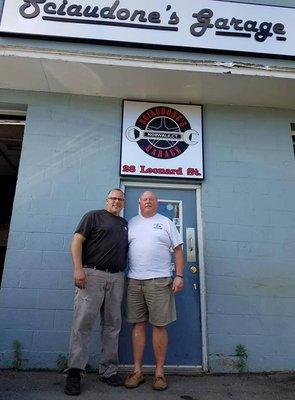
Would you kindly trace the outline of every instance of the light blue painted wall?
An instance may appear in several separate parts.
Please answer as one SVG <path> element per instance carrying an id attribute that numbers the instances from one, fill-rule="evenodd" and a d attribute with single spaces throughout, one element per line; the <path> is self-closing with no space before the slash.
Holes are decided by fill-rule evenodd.
<path id="1" fill-rule="evenodd" d="M 110 188 L 119 186 L 119 167 L 121 104 L 120 100 L 40 94 L 24 94 L 0 90 L 0 103 L 20 103 L 28 105 L 28 111 L 13 212 L 7 254 L 0 298 L 0 353 L 2 366 L 8 366 L 11 362 L 13 340 L 18 339 L 22 342 L 25 361 L 24 367 L 56 367 L 55 361 L 58 354 L 67 352 L 70 324 L 72 316 L 73 298 L 72 271 L 69 249 L 72 233 L 83 213 L 89 210 L 104 207 L 105 194 Z M 95 359 L 93 350 L 99 347 L 95 335 L 91 363 Z"/>
<path id="2" fill-rule="evenodd" d="M 271 109 L 209 105 L 204 107 L 205 163 L 206 178 L 202 186 L 208 324 L 209 356 L 211 371 L 222 371 L 230 360 L 238 343 L 244 344 L 249 355 L 248 370 L 253 371 L 294 369 L 295 289 L 294 259 L 295 237 L 295 164 L 290 133 L 290 123 L 295 121 L 295 112 Z M 18 338 L 24 346 L 25 367 L 55 367 L 57 354 L 67 352 L 73 297 L 71 263 L 68 249 L 72 232 L 80 217 L 86 210 L 103 206 L 105 192 L 111 187 L 118 186 L 121 109 L 121 100 L 0 91 L 0 103 L 28 104 L 28 114 L 2 289 L 0 293 L 0 346 L 2 366 L 9 366 L 12 358 L 11 343 Z M 91 363 L 97 362 L 97 358 L 94 334 Z"/>
<path id="3" fill-rule="evenodd" d="M 295 195 L 294 159 L 290 134 L 290 122 L 295 122 L 295 113 L 290 111 L 207 105 L 204 110 L 206 179 L 202 188 L 205 243 L 209 352 L 210 368 L 215 371 L 222 370 L 233 354 L 237 343 L 245 344 L 249 355 L 248 366 L 250 371 L 295 369 L 293 362 L 295 354 L 293 343 L 295 299 L 294 271 Z M 73 289 L 71 283 L 71 264 L 68 249 L 72 232 L 82 213 L 89 209 L 103 206 L 104 194 L 109 187 L 118 186 L 119 150 L 121 115 L 121 100 L 0 91 L 0 102 L 28 105 L 28 115 L 3 283 L 0 295 L 0 352 L 2 365 L 11 363 L 11 344 L 14 339 L 20 339 L 24 347 L 25 367 L 55 367 L 56 356 L 67 351 L 69 329 L 72 316 Z M 95 45 L 46 42 L 20 39 L 0 38 L 1 45 L 17 44 L 21 46 L 46 47 L 87 51 L 145 55 L 148 51 L 140 49 L 126 49 Z M 149 55 L 158 56 L 169 55 L 184 58 L 204 58 L 204 55 L 148 50 Z M 264 2 L 295 7 L 295 1 Z M 234 56 L 206 55 L 206 59 L 211 58 L 245 58 Z M 271 60 L 271 64 L 293 64 L 293 61 Z M 92 345 L 92 360 L 97 360 Z M 261 63 L 270 63 L 260 58 Z"/>
<path id="4" fill-rule="evenodd" d="M 240 343 L 245 345 L 249 356 L 248 367 L 250 371 L 280 370 L 294 370 L 295 348 L 293 344 L 295 327 L 295 274 L 294 269 L 295 247 L 295 162 L 290 132 L 290 123 L 295 121 L 295 112 L 271 109 L 216 106 L 209 106 L 204 111 L 205 147 L 205 165 L 206 177 L 203 187 L 203 209 L 205 244 L 205 261 L 207 289 L 208 334 L 210 367 L 216 371 L 231 369 L 230 362 L 236 345 Z"/>

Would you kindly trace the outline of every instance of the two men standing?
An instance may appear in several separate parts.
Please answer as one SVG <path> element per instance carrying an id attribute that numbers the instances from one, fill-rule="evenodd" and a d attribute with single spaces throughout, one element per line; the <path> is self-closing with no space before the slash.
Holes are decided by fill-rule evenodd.
<path id="1" fill-rule="evenodd" d="M 119 189 L 113 189 L 108 195 L 105 210 L 91 211 L 84 216 L 77 228 L 72 243 L 72 256 L 75 270 L 74 278 L 77 289 L 75 300 L 74 316 L 71 334 L 68 364 L 68 372 L 65 393 L 69 395 L 79 394 L 81 374 L 84 370 L 88 360 L 88 348 L 92 329 L 99 311 L 101 316 L 102 351 L 99 372 L 102 380 L 110 385 L 117 386 L 124 384 L 118 373 L 118 342 L 121 325 L 121 306 L 124 282 L 123 273 L 125 266 L 128 245 L 127 232 L 127 222 L 119 216 L 124 204 L 124 193 Z M 144 192 L 140 199 L 141 215 L 131 219 L 129 226 L 129 263 L 126 319 L 134 325 L 132 335 L 134 370 L 125 380 L 125 387 L 130 388 L 136 387 L 145 380 L 142 371 L 142 362 L 146 339 L 146 325 L 148 321 L 153 325 L 153 344 L 156 366 L 153 388 L 157 390 L 165 390 L 167 385 L 164 375 L 164 365 L 168 342 L 167 332 L 165 326 L 176 319 L 175 305 L 173 292 L 177 292 L 183 289 L 183 272 L 184 264 L 182 248 L 182 240 L 173 222 L 157 213 L 157 199 L 153 192 Z M 174 279 L 171 278 L 171 254 L 174 250 L 176 273 Z"/>

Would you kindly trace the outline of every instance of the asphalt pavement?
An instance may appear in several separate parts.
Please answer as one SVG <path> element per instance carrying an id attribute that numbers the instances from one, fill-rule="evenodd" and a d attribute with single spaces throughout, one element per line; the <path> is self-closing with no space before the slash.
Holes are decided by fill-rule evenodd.
<path id="1" fill-rule="evenodd" d="M 253 374 L 241 374 L 215 375 L 205 374 L 194 376 L 167 376 L 169 386 L 167 390 L 162 392 L 157 392 L 151 389 L 152 376 L 147 376 L 147 382 L 135 389 L 127 389 L 123 387 L 111 387 L 104 383 L 99 381 L 97 373 L 87 373 L 82 382 L 82 393 L 78 396 L 68 396 L 63 393 L 65 378 L 63 374 L 55 372 L 39 371 L 21 371 L 1 370 L 0 375 L 0 400 L 64 400 L 73 398 L 84 400 L 188 400 L 223 400 L 227 399 L 236 400 L 295 400 L 295 373 Z"/>

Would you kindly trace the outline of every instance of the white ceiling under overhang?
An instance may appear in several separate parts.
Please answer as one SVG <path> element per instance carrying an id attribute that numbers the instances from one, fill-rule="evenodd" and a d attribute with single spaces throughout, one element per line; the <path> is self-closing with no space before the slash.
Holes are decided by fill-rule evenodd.
<path id="1" fill-rule="evenodd" d="M 3 47 L 0 51 L 0 88 L 70 94 L 113 97 L 146 100 L 193 103 L 198 104 L 228 104 L 286 108 L 295 109 L 295 68 L 287 67 L 266 66 L 261 64 L 218 62 L 202 60 L 160 59 L 160 58 L 111 55 L 82 54 L 44 50 Z"/>

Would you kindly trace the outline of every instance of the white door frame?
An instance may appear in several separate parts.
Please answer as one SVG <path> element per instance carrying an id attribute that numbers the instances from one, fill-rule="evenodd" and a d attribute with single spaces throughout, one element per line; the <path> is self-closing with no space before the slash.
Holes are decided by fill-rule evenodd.
<path id="1" fill-rule="evenodd" d="M 204 371 L 208 371 L 208 358 L 207 335 L 206 299 L 206 289 L 205 274 L 204 259 L 203 242 L 204 244 L 203 235 L 203 228 L 201 206 L 201 184 L 178 184 L 172 183 L 140 182 L 123 180 L 121 183 L 121 188 L 124 192 L 126 187 L 143 187 L 163 189 L 192 190 L 196 192 L 197 227 L 198 239 L 199 261 L 200 296 L 201 327 L 202 343 L 202 366 L 189 366 L 181 367 L 181 371 L 177 368 L 170 368 L 171 372 L 174 373 L 181 372 L 194 373 Z"/>

